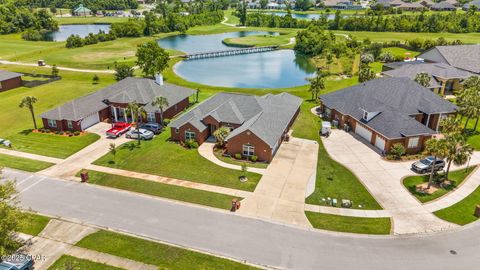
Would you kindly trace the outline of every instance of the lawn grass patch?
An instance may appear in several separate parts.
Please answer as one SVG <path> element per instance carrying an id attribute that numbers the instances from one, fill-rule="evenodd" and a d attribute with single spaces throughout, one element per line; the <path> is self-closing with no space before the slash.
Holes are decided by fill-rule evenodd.
<path id="1" fill-rule="evenodd" d="M 98 134 L 90 133 L 86 133 L 82 135 L 69 137 L 55 134 L 48 134 L 32 132 L 22 132 L 8 137 L 12 142 L 12 149 L 14 150 L 37 154 L 58 158 L 66 158 L 101 138 Z"/>
<path id="2" fill-rule="evenodd" d="M 465 198 L 459 202 L 449 207 L 442 209 L 433 213 L 440 218 L 453 223 L 461 225 L 465 225 L 472 222 L 477 221 L 479 218 L 474 215 L 475 207 L 480 204 L 480 185 L 469 195 Z"/>
<path id="3" fill-rule="evenodd" d="M 224 156 L 223 154 L 223 150 L 215 149 L 214 152 L 216 158 L 226 163 L 241 166 L 244 164 L 248 167 L 265 169 L 267 168 L 269 164 L 268 163 L 260 162 L 253 162 L 245 160 L 239 160 L 232 158 L 234 157 Z"/>
<path id="4" fill-rule="evenodd" d="M 239 181 L 242 172 L 237 170 L 229 169 L 219 166 L 204 158 L 199 154 L 197 149 L 187 149 L 176 143 L 169 141 L 170 135 L 170 130 L 168 129 L 150 141 L 145 141 L 138 147 L 136 142 L 127 143 L 120 146 L 116 154 L 115 163 L 111 153 L 107 154 L 93 163 L 97 165 L 117 168 L 179 179 L 242 190 L 253 191 L 260 179 L 261 175 L 249 172 L 247 174 L 249 180 L 244 183 Z"/>
<path id="5" fill-rule="evenodd" d="M 120 22 L 125 22 L 129 20 L 129 18 L 127 17 L 105 16 L 100 17 L 96 16 L 83 17 L 79 16 L 72 16 L 68 17 L 55 17 L 55 19 L 60 25 L 77 24 L 108 24 Z"/>
<path id="6" fill-rule="evenodd" d="M 321 119 L 317 116 L 310 112 L 311 108 L 318 104 L 308 100 L 301 105 L 301 111 L 293 128 L 294 129 L 293 136 L 318 141 L 319 147 L 316 182 L 315 190 L 311 195 L 306 198 L 306 203 L 318 205 L 326 205 L 322 198 L 335 198 L 339 201 L 346 199 L 353 201 L 352 208 L 359 208 L 358 205 L 362 205 L 362 209 L 377 210 L 382 208 L 356 176 L 344 166 L 330 158 L 319 136 L 319 132 L 321 125 Z"/>
<path id="7" fill-rule="evenodd" d="M 391 222 L 390 218 L 373 218 L 353 217 L 336 215 L 319 213 L 306 211 L 305 213 L 310 222 L 314 228 L 333 231 L 346 232 L 350 233 L 371 234 L 390 234 L 391 230 Z"/>
<path id="8" fill-rule="evenodd" d="M 240 201 L 242 198 L 206 191 L 166 184 L 141 179 L 115 175 L 89 170 L 89 183 L 104 186 L 125 190 L 161 197 L 169 199 L 175 200 L 212 207 L 228 210 L 231 208 L 231 200 L 235 198 Z"/>
<path id="9" fill-rule="evenodd" d="M 25 212 L 24 214 L 25 218 L 20 228 L 20 232 L 34 236 L 36 236 L 46 227 L 50 220 L 50 218 L 48 217 L 32 213 Z"/>
<path id="10" fill-rule="evenodd" d="M 0 167 L 6 167 L 25 171 L 32 172 L 37 172 L 45 169 L 53 165 L 52 163 L 41 161 L 25 158 L 7 155 L 5 154 L 0 154 Z"/>
<path id="11" fill-rule="evenodd" d="M 100 263 L 95 262 L 88 260 L 82 259 L 67 255 L 62 255 L 56 262 L 47 269 L 50 270 L 59 270 L 70 269 L 66 267 L 68 266 L 66 265 L 70 265 L 74 268 L 71 268 L 71 269 L 80 270 L 122 270 L 122 268 L 119 268 L 112 266 Z"/>
<path id="12" fill-rule="evenodd" d="M 264 34 L 266 35 L 254 35 L 242 37 L 227 38 L 222 41 L 225 45 L 237 47 L 256 47 L 267 46 L 284 45 L 289 43 L 291 38 L 295 36 L 291 34 L 270 35 Z"/>
<path id="13" fill-rule="evenodd" d="M 155 242 L 107 231 L 99 231 L 89 235 L 76 244 L 77 246 L 141 262 L 156 265 L 162 269 L 255 269 L 255 268 L 236 262 L 176 247 Z"/>
<path id="14" fill-rule="evenodd" d="M 416 186 L 423 183 L 428 183 L 430 175 L 425 175 L 411 176 L 407 177 L 403 180 L 403 184 L 412 195 L 416 197 L 419 201 L 423 203 L 428 202 L 441 197 L 458 187 L 466 178 L 477 166 L 473 166 L 466 169 L 462 169 L 449 172 L 449 180 L 452 181 L 452 185 L 448 188 L 440 188 L 432 194 L 425 194 L 417 192 Z"/>

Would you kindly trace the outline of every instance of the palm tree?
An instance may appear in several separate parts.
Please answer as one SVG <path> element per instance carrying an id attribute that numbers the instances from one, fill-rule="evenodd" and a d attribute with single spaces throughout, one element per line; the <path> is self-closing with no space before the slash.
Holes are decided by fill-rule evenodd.
<path id="1" fill-rule="evenodd" d="M 440 139 L 432 138 L 426 142 L 425 153 L 425 155 L 432 156 L 434 157 L 431 170 L 428 184 L 427 188 L 428 190 L 431 186 L 433 182 L 433 177 L 436 169 L 435 165 L 438 158 L 444 158 L 447 154 L 448 150 L 447 143 L 445 139 Z"/>
<path id="2" fill-rule="evenodd" d="M 319 70 L 318 69 L 317 74 L 314 78 L 309 79 L 310 84 L 309 91 L 310 92 L 312 93 L 312 100 L 317 100 L 320 92 L 325 89 L 325 81 L 323 73 Z"/>
<path id="3" fill-rule="evenodd" d="M 466 163 L 473 153 L 473 148 L 467 144 L 465 138 L 461 134 L 457 134 L 454 136 L 448 137 L 446 138 L 447 146 L 447 153 L 446 157 L 447 163 L 446 177 L 448 180 L 450 170 L 451 162 L 458 166 L 462 165 Z"/>
<path id="4" fill-rule="evenodd" d="M 127 103 L 127 113 L 129 113 L 132 117 L 132 123 L 137 122 L 135 121 L 136 119 L 137 113 L 140 106 L 135 100 L 134 102 Z"/>
<path id="5" fill-rule="evenodd" d="M 36 97 L 32 96 L 27 96 L 22 99 L 19 105 L 20 108 L 28 108 L 31 114 L 35 130 L 36 128 L 37 130 L 37 126 L 34 111 L 34 104 L 38 101 Z"/>
<path id="6" fill-rule="evenodd" d="M 422 86 L 425 87 L 429 87 L 430 85 L 430 75 L 429 77 L 428 73 L 422 72 L 417 74 L 414 80 L 416 82 Z"/>
<path id="7" fill-rule="evenodd" d="M 363 64 L 367 65 L 371 63 L 375 60 L 373 55 L 369 53 L 364 53 L 360 56 L 361 64 Z"/>
<path id="8" fill-rule="evenodd" d="M 198 103 L 199 99 L 199 93 L 201 92 L 200 88 L 197 88 L 196 91 L 196 98 L 195 102 Z"/>
<path id="9" fill-rule="evenodd" d="M 152 101 L 151 105 L 157 107 L 160 111 L 160 122 L 163 127 L 163 120 L 164 108 L 169 106 L 168 100 L 164 97 L 157 97 Z"/>

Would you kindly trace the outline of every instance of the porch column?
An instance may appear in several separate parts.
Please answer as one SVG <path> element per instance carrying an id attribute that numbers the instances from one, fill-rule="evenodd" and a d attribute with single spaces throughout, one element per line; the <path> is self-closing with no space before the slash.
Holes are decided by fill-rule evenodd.
<path id="1" fill-rule="evenodd" d="M 436 131 L 438 132 L 441 119 L 442 119 L 442 114 L 440 113 L 438 117 Z"/>
<path id="2" fill-rule="evenodd" d="M 430 114 L 428 114 L 426 123 L 427 129 L 429 126 L 430 118 Z"/>
<path id="3" fill-rule="evenodd" d="M 118 120 L 117 111 L 116 107 L 113 107 L 112 105 L 112 110 L 113 108 L 115 122 L 119 121 Z"/>
<path id="4" fill-rule="evenodd" d="M 126 108 L 123 108 L 124 114 L 124 120 L 127 124 L 128 121 L 127 112 Z"/>

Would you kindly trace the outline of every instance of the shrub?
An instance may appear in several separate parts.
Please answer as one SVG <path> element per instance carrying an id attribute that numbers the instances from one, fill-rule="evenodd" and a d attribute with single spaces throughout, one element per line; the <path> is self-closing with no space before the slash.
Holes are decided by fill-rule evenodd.
<path id="1" fill-rule="evenodd" d="M 80 132 L 78 131 L 74 131 L 73 135 L 74 134 L 76 136 L 80 135 Z"/>
<path id="2" fill-rule="evenodd" d="M 404 155 L 406 151 L 404 145 L 400 143 L 396 143 L 391 147 L 390 154 L 391 155 L 396 159 L 398 160 L 399 159 Z"/>
<path id="3" fill-rule="evenodd" d="M 47 129 L 44 129 L 44 132 L 47 133 L 51 133 L 51 130 Z"/>
<path id="4" fill-rule="evenodd" d="M 199 143 L 194 140 L 193 139 L 185 141 L 185 146 L 190 149 L 194 149 L 198 148 L 199 145 L 197 144 Z"/>
<path id="5" fill-rule="evenodd" d="M 61 131 L 57 133 L 60 135 L 64 135 L 64 133 L 65 132 Z"/>
<path id="6" fill-rule="evenodd" d="M 255 155 L 254 155 L 250 157 L 250 159 L 252 162 L 256 162 L 258 159 L 259 158 Z"/>
<path id="7" fill-rule="evenodd" d="M 242 159 L 242 155 L 239 153 L 237 153 L 233 156 L 237 159 Z"/>
<path id="8" fill-rule="evenodd" d="M 171 121 L 171 119 L 165 119 L 163 120 L 164 126 L 168 126 L 168 125 Z"/>

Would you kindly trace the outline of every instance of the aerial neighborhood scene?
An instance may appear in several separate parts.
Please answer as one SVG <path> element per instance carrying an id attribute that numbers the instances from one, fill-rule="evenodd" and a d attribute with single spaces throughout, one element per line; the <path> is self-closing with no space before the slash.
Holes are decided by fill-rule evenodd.
<path id="1" fill-rule="evenodd" d="M 476 0 L 24 0 L 0 0 L 0 270 L 235 269 L 375 269 L 463 270 L 480 268 L 480 2 Z"/>

